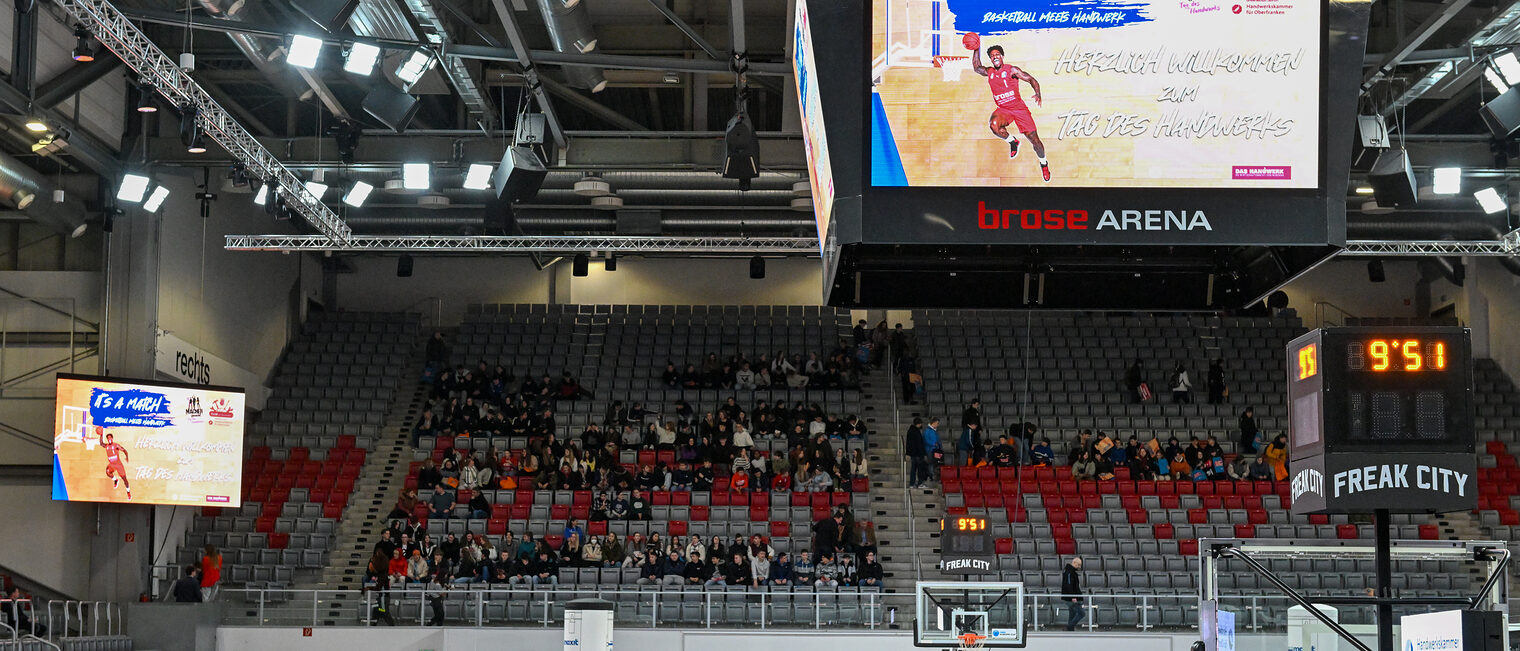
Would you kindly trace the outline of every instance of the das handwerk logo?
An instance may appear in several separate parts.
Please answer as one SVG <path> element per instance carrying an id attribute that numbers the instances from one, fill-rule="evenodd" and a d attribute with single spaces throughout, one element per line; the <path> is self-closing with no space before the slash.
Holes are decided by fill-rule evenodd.
<path id="1" fill-rule="evenodd" d="M 218 398 L 212 402 L 208 413 L 213 418 L 229 419 L 234 418 L 234 411 L 233 407 L 226 399 Z"/>

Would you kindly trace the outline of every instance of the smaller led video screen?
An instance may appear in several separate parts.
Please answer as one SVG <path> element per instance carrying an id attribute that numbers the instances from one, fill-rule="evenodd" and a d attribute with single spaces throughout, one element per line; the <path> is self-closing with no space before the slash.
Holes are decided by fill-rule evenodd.
<path id="1" fill-rule="evenodd" d="M 53 493 L 54 500 L 153 504 L 239 506 L 246 397 L 241 389 L 62 374 L 57 379 L 54 438 Z"/>

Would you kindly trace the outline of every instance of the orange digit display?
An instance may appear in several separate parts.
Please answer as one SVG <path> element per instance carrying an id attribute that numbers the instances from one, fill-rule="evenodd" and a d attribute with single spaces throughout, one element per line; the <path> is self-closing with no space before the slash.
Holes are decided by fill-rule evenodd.
<path id="1" fill-rule="evenodd" d="M 1375 371 L 1385 371 L 1390 367 L 1391 363 L 1389 355 L 1389 343 L 1384 340 L 1374 340 L 1369 343 L 1369 352 L 1374 362 L 1371 368 Z"/>
<path id="2" fill-rule="evenodd" d="M 1433 366 L 1436 370 L 1444 370 L 1446 366 L 1446 350 L 1444 342 L 1436 342 L 1433 347 L 1434 351 Z"/>
<path id="3" fill-rule="evenodd" d="M 957 528 L 962 531 L 979 531 L 986 529 L 986 520 L 978 518 L 957 518 Z"/>
<path id="4" fill-rule="evenodd" d="M 1402 350 L 1405 361 L 1404 370 L 1409 371 L 1420 371 L 1423 365 L 1423 360 L 1419 352 L 1420 342 L 1416 340 L 1407 340 L 1402 343 Z"/>
<path id="5" fill-rule="evenodd" d="M 1298 379 L 1302 380 L 1310 378 L 1317 374 L 1317 346 L 1314 344 L 1310 344 L 1298 350 Z"/>

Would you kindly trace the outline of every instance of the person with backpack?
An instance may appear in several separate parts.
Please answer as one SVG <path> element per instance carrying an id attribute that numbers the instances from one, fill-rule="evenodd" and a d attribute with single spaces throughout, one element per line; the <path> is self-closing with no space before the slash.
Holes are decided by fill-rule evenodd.
<path id="1" fill-rule="evenodd" d="M 1175 367 L 1170 378 L 1171 380 L 1172 402 L 1175 404 L 1189 404 L 1192 402 L 1190 393 L 1192 385 L 1187 371 L 1183 364 L 1179 362 Z"/>

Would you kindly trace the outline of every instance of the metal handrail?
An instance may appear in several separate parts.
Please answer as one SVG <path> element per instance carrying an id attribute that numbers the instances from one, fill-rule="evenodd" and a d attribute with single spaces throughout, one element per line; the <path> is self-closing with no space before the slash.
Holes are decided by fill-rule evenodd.
<path id="1" fill-rule="evenodd" d="M 1325 318 L 1325 308 L 1330 308 L 1335 310 L 1340 313 L 1340 323 L 1330 324 L 1328 325 L 1344 325 L 1346 318 L 1357 318 L 1356 315 L 1343 308 L 1328 301 L 1319 300 L 1314 302 L 1316 324 L 1320 327 L 1327 325 Z"/>

